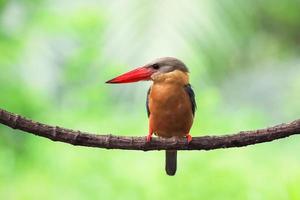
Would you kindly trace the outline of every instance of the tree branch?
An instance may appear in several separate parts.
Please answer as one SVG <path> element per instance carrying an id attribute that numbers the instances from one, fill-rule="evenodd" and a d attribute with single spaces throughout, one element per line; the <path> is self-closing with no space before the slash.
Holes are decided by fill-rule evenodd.
<path id="1" fill-rule="evenodd" d="M 166 139 L 154 137 L 149 144 L 146 141 L 146 137 L 136 137 L 105 135 L 100 135 L 83 132 L 44 124 L 27 119 L 25 117 L 11 113 L 0 108 L 0 123 L 12 128 L 20 130 L 53 140 L 80 146 L 96 147 L 100 148 L 113 149 L 142 150 L 144 151 L 155 150 L 175 149 L 178 150 L 210 150 L 222 148 L 240 147 L 259 143 L 268 142 L 300 133 L 300 119 L 294 121 L 290 123 L 277 125 L 273 127 L 250 131 L 243 131 L 236 134 L 219 136 L 211 136 L 193 137 L 193 139 L 188 145 L 185 139 L 174 139 L 176 138 Z"/>

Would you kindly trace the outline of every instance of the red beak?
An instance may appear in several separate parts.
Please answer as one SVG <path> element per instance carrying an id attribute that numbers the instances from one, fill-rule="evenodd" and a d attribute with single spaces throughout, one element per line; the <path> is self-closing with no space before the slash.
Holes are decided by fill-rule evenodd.
<path id="1" fill-rule="evenodd" d="M 133 70 L 116 77 L 106 82 L 107 83 L 128 83 L 140 81 L 145 80 L 150 80 L 151 78 L 151 76 L 154 72 L 155 71 L 151 69 L 146 67 L 140 67 Z"/>

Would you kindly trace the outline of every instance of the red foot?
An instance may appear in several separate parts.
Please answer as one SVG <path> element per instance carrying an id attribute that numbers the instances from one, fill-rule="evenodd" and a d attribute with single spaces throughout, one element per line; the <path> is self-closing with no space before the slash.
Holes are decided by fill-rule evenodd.
<path id="1" fill-rule="evenodd" d="M 186 135 L 187 141 L 189 144 L 192 140 L 192 136 L 189 134 Z"/>
<path id="2" fill-rule="evenodd" d="M 152 137 L 152 134 L 154 133 L 150 133 L 147 135 L 146 142 L 150 142 Z"/>
<path id="3" fill-rule="evenodd" d="M 151 125 L 151 120 L 149 120 L 149 130 L 146 140 L 146 142 L 150 142 L 152 137 L 153 131 Z M 150 117 L 150 119 L 151 119 L 151 118 Z"/>

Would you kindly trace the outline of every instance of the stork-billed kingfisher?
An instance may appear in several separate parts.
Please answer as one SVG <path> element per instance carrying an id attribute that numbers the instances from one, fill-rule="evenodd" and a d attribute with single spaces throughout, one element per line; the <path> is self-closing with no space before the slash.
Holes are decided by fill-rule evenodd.
<path id="1" fill-rule="evenodd" d="M 159 58 L 143 66 L 123 74 L 106 82 L 107 83 L 128 83 L 149 80 L 153 81 L 153 83 L 149 89 L 147 95 L 146 106 L 149 119 L 149 133 L 146 139 L 149 143 L 153 133 L 158 136 L 163 138 L 178 137 L 186 137 L 189 143 L 192 139 L 191 135 L 189 133 L 192 126 L 196 107 L 195 96 L 190 84 L 189 81 L 188 69 L 184 63 L 178 59 L 171 57 L 162 57 L 164 58 Z M 166 150 L 166 173 L 169 175 L 175 175 L 177 166 L 177 154 L 176 150 Z"/>

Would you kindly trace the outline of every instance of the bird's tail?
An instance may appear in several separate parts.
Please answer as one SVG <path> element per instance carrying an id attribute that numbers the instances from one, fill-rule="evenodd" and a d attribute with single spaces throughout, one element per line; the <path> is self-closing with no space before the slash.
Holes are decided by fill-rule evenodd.
<path id="1" fill-rule="evenodd" d="M 174 176 L 176 172 L 177 166 L 177 151 L 175 150 L 166 150 L 166 156 L 165 167 L 166 173 L 170 176 Z"/>

